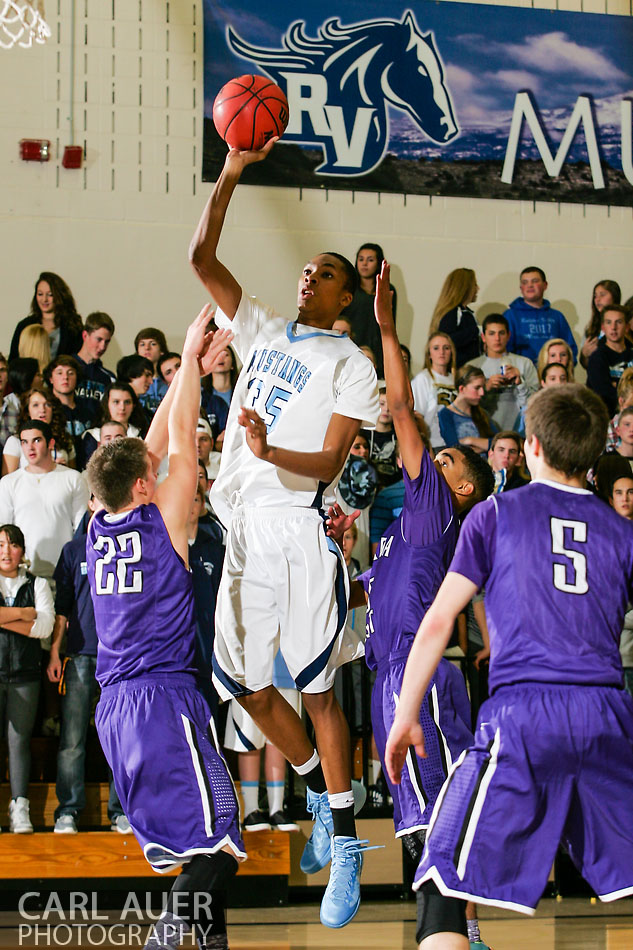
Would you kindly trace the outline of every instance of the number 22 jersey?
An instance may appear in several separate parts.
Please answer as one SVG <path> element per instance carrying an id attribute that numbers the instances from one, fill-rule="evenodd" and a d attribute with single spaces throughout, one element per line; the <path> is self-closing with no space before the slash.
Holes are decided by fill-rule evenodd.
<path id="1" fill-rule="evenodd" d="M 461 574 L 485 589 L 485 603 L 491 646 L 489 683 L 491 692 L 504 685 L 530 682 L 621 687 L 624 680 L 618 645 L 624 616 L 631 593 L 633 577 L 633 524 L 615 513 L 609 506 L 588 491 L 551 481 L 538 480 L 518 490 L 494 496 L 476 506 L 465 520 L 450 571 Z"/>
<path id="2" fill-rule="evenodd" d="M 158 507 L 153 503 L 114 515 L 99 510 L 88 527 L 87 566 L 99 643 L 98 648 L 96 678 L 102 687 L 120 681 L 155 673 L 194 673 L 195 620 L 192 576 L 173 546 Z"/>

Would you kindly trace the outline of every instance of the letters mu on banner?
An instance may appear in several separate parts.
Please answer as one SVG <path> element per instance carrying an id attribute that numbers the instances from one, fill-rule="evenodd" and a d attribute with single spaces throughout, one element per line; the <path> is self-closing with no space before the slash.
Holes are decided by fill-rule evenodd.
<path id="1" fill-rule="evenodd" d="M 373 3 L 343 2 L 261 4 L 260 0 L 204 0 L 205 62 L 204 181 L 216 180 L 227 149 L 212 126 L 212 105 L 218 90 L 232 77 L 251 73 L 267 76 L 283 88 L 289 101 L 289 128 L 267 161 L 247 168 L 243 181 L 263 185 L 633 205 L 632 113 L 633 91 L 633 17 L 578 13 L 466 3 L 392 2 Z"/>

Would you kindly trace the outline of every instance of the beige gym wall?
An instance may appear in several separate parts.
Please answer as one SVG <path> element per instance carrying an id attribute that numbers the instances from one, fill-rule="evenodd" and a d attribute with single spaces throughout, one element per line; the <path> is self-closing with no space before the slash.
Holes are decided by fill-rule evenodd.
<path id="1" fill-rule="evenodd" d="M 46 16 L 53 35 L 45 46 L 0 51 L 0 74 L 4 98 L 0 125 L 0 148 L 3 184 L 0 205 L 3 286 L 0 349 L 6 351 L 15 322 L 26 314 L 39 270 L 55 270 L 69 282 L 82 315 L 99 308 L 112 314 L 118 329 L 106 361 L 111 367 L 131 346 L 136 331 L 147 324 L 164 328 L 171 346 L 179 348 L 183 327 L 206 299 L 187 262 L 188 243 L 211 186 L 200 181 L 202 126 L 202 3 L 189 0 L 76 0 L 74 107 L 75 142 L 88 148 L 84 168 L 78 171 L 61 168 L 62 147 L 70 143 L 71 0 L 46 0 Z M 338 249 L 352 258 L 359 244 L 368 239 L 383 244 L 399 295 L 398 324 L 403 341 L 411 344 L 417 371 L 434 303 L 446 272 L 458 266 L 475 267 L 481 289 L 477 307 L 481 315 L 505 305 L 517 294 L 518 272 L 527 263 L 545 268 L 550 282 L 548 297 L 565 312 L 578 338 L 588 317 L 591 289 L 598 278 L 619 280 L 626 298 L 633 293 L 631 270 L 633 209 L 600 206 L 386 195 L 242 187 L 232 202 L 219 254 L 247 291 L 292 317 L 295 311 L 296 283 L 304 259 L 323 249 Z M 632 16 L 632 0 L 572 0 L 515 4 Z M 48 164 L 24 163 L 18 157 L 18 140 L 24 137 L 51 139 L 54 155 Z"/>

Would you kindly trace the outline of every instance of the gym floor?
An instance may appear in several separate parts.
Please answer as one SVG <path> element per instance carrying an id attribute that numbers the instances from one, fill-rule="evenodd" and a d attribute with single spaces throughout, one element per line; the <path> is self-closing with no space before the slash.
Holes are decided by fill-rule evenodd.
<path id="1" fill-rule="evenodd" d="M 228 927 L 231 950 L 381 950 L 415 950 L 415 902 L 372 902 L 366 901 L 352 924 L 339 931 L 329 930 L 318 923 L 318 904 L 304 904 L 265 909 L 255 908 L 229 910 Z M 624 900 L 606 905 L 592 902 L 588 899 L 567 898 L 561 901 L 550 899 L 542 900 L 534 919 L 490 908 L 480 910 L 482 938 L 495 950 L 631 950 L 633 946 L 633 900 Z M 69 922 L 64 925 L 57 915 L 51 914 L 48 921 L 27 922 L 16 914 L 0 913 L 0 948 L 14 950 L 26 947 L 61 947 L 87 948 L 98 946 L 104 949 L 142 947 L 147 931 L 144 925 L 141 939 L 138 931 L 126 929 L 133 917 L 122 926 L 119 913 L 109 912 L 105 921 L 71 931 Z M 189 947 L 193 944 L 187 938 L 182 947 Z"/>

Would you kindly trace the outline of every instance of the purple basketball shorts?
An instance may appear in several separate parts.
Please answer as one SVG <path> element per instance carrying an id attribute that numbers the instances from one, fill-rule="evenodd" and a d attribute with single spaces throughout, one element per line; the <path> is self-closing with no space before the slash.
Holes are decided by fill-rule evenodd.
<path id="1" fill-rule="evenodd" d="M 200 853 L 213 853 L 228 845 L 239 861 L 246 857 L 239 829 L 239 809 L 234 786 L 221 753 L 209 707 L 195 686 L 194 678 L 185 674 L 166 674 L 140 677 L 104 688 L 96 712 L 96 724 L 102 746 L 113 773 L 116 790 L 125 813 L 149 863 L 158 873 L 167 871 Z"/>
<path id="2" fill-rule="evenodd" d="M 604 902 L 633 894 L 633 824 L 630 811 L 633 800 L 633 700 L 625 691 L 610 687 L 553 685 L 530 683 L 500 688 L 481 708 L 474 745 L 460 757 L 438 799 L 428 830 L 425 849 L 416 874 L 414 888 L 432 879 L 442 893 L 532 914 L 543 892 L 560 841 L 564 844 L 581 874 Z"/>
<path id="3" fill-rule="evenodd" d="M 423 728 L 427 758 L 418 758 L 413 747 L 409 749 L 400 785 L 395 786 L 389 781 L 384 764 L 384 754 L 387 738 L 393 722 L 401 689 L 404 670 L 408 656 L 408 651 L 402 655 L 392 655 L 387 663 L 381 665 L 372 691 L 371 712 L 374 735 L 383 765 L 383 771 L 394 805 L 395 836 L 399 837 L 427 827 L 437 798 L 454 760 L 472 743 L 472 733 L 469 728 L 470 708 L 463 676 L 455 666 L 446 660 L 442 660 L 425 695 L 421 709 L 420 720 Z"/>

